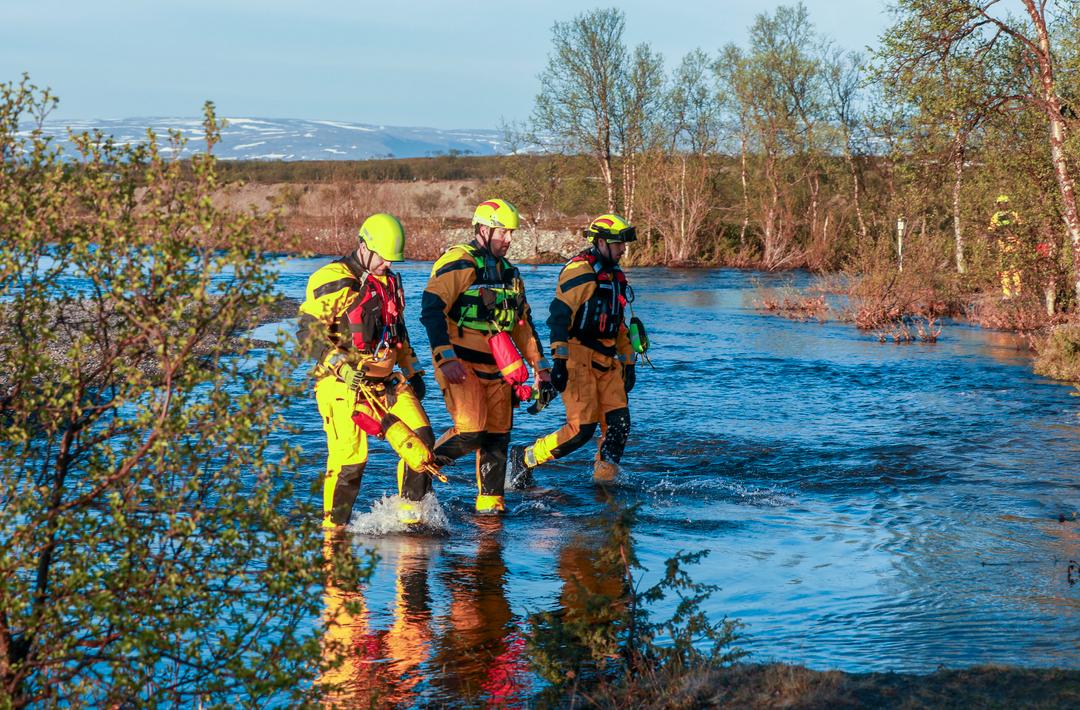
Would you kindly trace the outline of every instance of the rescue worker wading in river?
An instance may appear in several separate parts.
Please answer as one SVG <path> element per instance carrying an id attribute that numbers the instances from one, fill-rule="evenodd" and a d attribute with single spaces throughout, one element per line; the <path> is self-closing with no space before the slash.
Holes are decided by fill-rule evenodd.
<path id="1" fill-rule="evenodd" d="M 532 469 L 549 461 L 567 456 L 590 440 L 600 423 L 603 432 L 594 466 L 594 479 L 600 483 L 614 480 L 630 428 L 628 394 L 635 385 L 635 355 L 623 316 L 634 295 L 618 263 L 628 243 L 636 239 L 636 230 L 618 215 L 608 214 L 596 218 L 584 232 L 592 246 L 569 261 L 560 274 L 548 321 L 553 359 L 552 382 L 561 395 L 567 415 L 563 427 L 525 447 L 515 446 L 511 451 L 512 480 L 516 486 L 531 485 Z"/>
<path id="2" fill-rule="evenodd" d="M 400 277 L 389 269 L 391 262 L 403 260 L 404 232 L 397 218 L 380 212 L 366 219 L 359 231 L 360 244 L 355 251 L 317 270 L 308 280 L 305 302 L 300 306 L 299 339 L 317 359 L 315 394 L 327 438 L 328 454 L 323 490 L 324 527 L 333 528 L 348 524 L 367 460 L 367 435 L 353 420 L 354 413 L 378 422 L 386 415 L 398 418 L 429 446 L 434 444 L 433 430 L 421 404 L 426 388 L 405 328 L 403 291 Z M 399 519 L 406 524 L 419 522 L 419 502 L 431 489 L 430 474 L 413 470 L 398 461 Z"/>
<path id="3" fill-rule="evenodd" d="M 1003 299 L 1009 300 L 1022 294 L 1022 273 L 1028 256 L 1026 243 L 1021 232 L 1021 221 L 1018 214 L 1010 208 L 1009 196 L 1003 194 L 998 196 L 995 203 L 996 209 L 990 220 L 989 230 L 996 235 L 999 265 L 999 276 Z"/>
<path id="4" fill-rule="evenodd" d="M 439 439 L 434 453 L 440 465 L 476 450 L 477 497 L 475 506 L 478 513 L 500 513 L 505 511 L 504 494 L 507 449 L 509 445 L 513 406 L 511 386 L 502 378 L 488 339 L 501 332 L 508 333 L 519 351 L 536 372 L 537 388 L 550 389 L 550 367 L 543 355 L 542 347 L 534 327 L 522 280 L 517 269 L 505 258 L 514 231 L 519 225 L 519 215 L 513 205 L 499 198 L 480 203 L 473 215 L 475 240 L 449 248 L 435 263 L 423 296 L 421 320 L 429 337 L 438 381 L 454 426 Z"/>

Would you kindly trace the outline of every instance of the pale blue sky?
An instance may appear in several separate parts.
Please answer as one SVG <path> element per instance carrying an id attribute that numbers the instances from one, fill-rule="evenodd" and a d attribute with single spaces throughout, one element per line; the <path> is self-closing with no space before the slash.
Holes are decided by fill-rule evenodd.
<path id="1" fill-rule="evenodd" d="M 205 98 L 216 101 L 220 115 L 343 120 L 377 124 L 447 128 L 489 128 L 528 116 L 538 87 L 537 76 L 546 62 L 552 23 L 610 3 L 528 2 L 483 0 L 371 2 L 364 0 L 171 0 L 0 0 L 0 81 L 12 81 L 28 70 L 36 83 L 49 86 L 62 98 L 57 117 L 90 119 L 144 116 L 196 116 Z M 671 65 L 696 46 L 712 52 L 730 41 L 742 44 L 755 15 L 782 3 L 774 2 L 626 0 L 618 5 L 626 12 L 628 43 L 649 41 Z M 817 29 L 847 49 L 861 49 L 874 44 L 887 22 L 884 0 L 805 0 Z"/>

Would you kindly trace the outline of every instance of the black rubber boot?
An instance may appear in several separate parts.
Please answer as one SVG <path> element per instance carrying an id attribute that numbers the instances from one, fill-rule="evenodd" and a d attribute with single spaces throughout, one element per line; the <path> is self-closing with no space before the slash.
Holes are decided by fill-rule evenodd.
<path id="1" fill-rule="evenodd" d="M 507 460 L 507 450 L 509 446 L 510 433 L 494 433 L 484 432 L 481 436 L 478 459 L 478 477 L 480 485 L 480 494 L 484 495 L 503 496 L 505 487 Z"/>
<path id="2" fill-rule="evenodd" d="M 526 464 L 525 459 L 525 447 L 518 445 L 510 447 L 509 456 L 509 464 L 507 476 L 507 480 L 509 484 L 509 488 L 518 490 L 535 487 L 535 479 L 533 473 L 533 469 Z"/>
<path id="3" fill-rule="evenodd" d="M 333 507 L 328 516 L 334 525 L 347 525 L 350 521 L 353 505 L 358 495 L 366 463 L 359 464 L 348 464 L 341 467 L 333 495 Z"/>
<path id="4" fill-rule="evenodd" d="M 629 410 L 624 407 L 607 413 L 605 417 L 606 431 L 599 450 L 599 459 L 617 464 L 620 462 L 624 451 L 631 425 Z"/>

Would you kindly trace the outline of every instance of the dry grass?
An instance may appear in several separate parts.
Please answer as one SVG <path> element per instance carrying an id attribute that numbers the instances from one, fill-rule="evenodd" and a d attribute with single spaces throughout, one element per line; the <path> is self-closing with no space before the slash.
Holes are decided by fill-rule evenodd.
<path id="1" fill-rule="evenodd" d="M 1051 329 L 1043 336 L 1036 339 L 1033 344 L 1038 354 L 1034 368 L 1035 374 L 1080 384 L 1080 320 L 1061 324 Z"/>
<path id="2" fill-rule="evenodd" d="M 1026 294 L 1021 297 L 1009 300 L 1003 300 L 999 292 L 991 291 L 974 300 L 970 309 L 970 320 L 983 327 L 1022 333 L 1037 333 L 1068 320 L 1064 314 L 1047 315 L 1044 305 L 1038 297 Z"/>
<path id="3" fill-rule="evenodd" d="M 723 708 L 824 710 L 852 708 L 940 709 L 997 708 L 1052 708 L 1077 707 L 1080 702 L 1080 671 L 1025 669 L 985 666 L 961 670 L 944 670 L 928 675 L 886 673 L 850 674 L 837 671 L 818 672 L 801 667 L 779 664 L 744 664 L 720 669 L 696 668 L 677 668 L 660 675 L 645 674 L 624 685 L 605 687 L 566 704 L 621 710 L 629 707 L 653 710 L 688 710 L 692 708 Z"/>
<path id="4" fill-rule="evenodd" d="M 224 207 L 263 211 L 275 208 L 281 210 L 287 229 L 287 239 L 279 246 L 280 250 L 318 254 L 339 254 L 355 247 L 356 230 L 367 216 L 377 212 L 389 212 L 401 219 L 408 235 L 407 256 L 417 259 L 435 259 L 447 244 L 447 230 L 467 226 L 477 197 L 478 180 L 391 182 L 337 180 L 321 182 L 233 185 L 216 195 L 215 202 Z"/>
<path id="5" fill-rule="evenodd" d="M 871 329 L 881 343 L 892 341 L 897 344 L 906 344 L 918 341 L 925 343 L 936 343 L 942 332 L 942 327 L 937 316 L 933 315 L 917 315 L 907 314 L 894 321 L 884 323 Z"/>
<path id="6" fill-rule="evenodd" d="M 941 318 L 963 315 L 965 298 L 954 270 L 942 255 L 938 243 L 926 238 L 906 244 L 902 270 L 896 257 L 894 243 L 886 240 L 866 245 L 847 267 L 845 282 L 849 299 L 849 310 L 843 315 L 860 329 L 874 334 L 880 342 L 909 343 L 914 342 L 935 343 L 942 333 Z"/>
<path id="7" fill-rule="evenodd" d="M 816 283 L 804 291 L 797 288 L 789 283 L 778 287 L 765 286 L 756 277 L 752 281 L 755 287 L 755 295 L 752 302 L 754 307 L 767 313 L 800 322 L 816 321 L 820 323 L 825 321 L 830 308 L 826 298 L 828 282 Z"/>
<path id="8" fill-rule="evenodd" d="M 800 322 L 815 320 L 819 322 L 824 322 L 829 307 L 823 294 L 815 295 L 804 294 L 791 287 L 787 287 L 780 289 L 764 289 L 755 301 L 755 306 L 769 313 Z"/>

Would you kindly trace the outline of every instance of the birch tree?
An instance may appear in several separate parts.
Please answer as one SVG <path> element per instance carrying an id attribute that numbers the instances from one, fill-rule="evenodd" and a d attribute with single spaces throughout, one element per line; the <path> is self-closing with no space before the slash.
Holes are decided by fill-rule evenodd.
<path id="1" fill-rule="evenodd" d="M 1059 65 L 1058 48 L 1063 40 L 1054 33 L 1074 28 L 1075 2 L 1042 0 L 1020 0 L 1020 13 L 1012 14 L 1001 0 L 898 0 L 895 10 L 898 20 L 894 28 L 905 49 L 896 59 L 896 66 L 902 67 L 905 61 L 916 67 L 949 59 L 981 58 L 997 50 L 1011 53 L 1016 59 L 1026 80 L 1006 89 L 989 84 L 967 85 L 980 93 L 971 101 L 998 111 L 1021 110 L 1036 112 L 1044 121 L 1051 162 L 1058 189 L 1062 223 L 1071 245 L 1073 268 L 1073 289 L 1076 300 L 1080 304 L 1080 216 L 1078 212 L 1075 185 L 1075 165 L 1066 151 L 1070 125 L 1074 121 L 1061 96 L 1058 75 Z"/>

